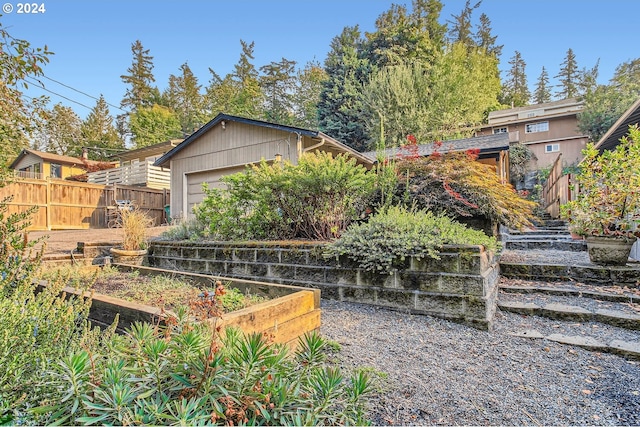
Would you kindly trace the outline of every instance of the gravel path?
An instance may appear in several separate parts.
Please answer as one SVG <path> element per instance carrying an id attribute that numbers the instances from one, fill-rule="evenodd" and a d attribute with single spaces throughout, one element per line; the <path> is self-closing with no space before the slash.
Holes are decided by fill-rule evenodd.
<path id="1" fill-rule="evenodd" d="M 375 425 L 640 425 L 640 363 L 614 355 L 592 352 L 547 341 L 513 337 L 507 334 L 521 327 L 522 316 L 497 312 L 494 332 L 485 332 L 429 316 L 413 315 L 363 305 L 322 300 L 322 335 L 342 345 L 337 357 L 344 370 L 349 370 L 357 366 L 367 367 L 384 375 L 379 382 L 381 388 L 371 403 L 371 420 Z M 551 328 L 554 320 L 535 319 Z"/>

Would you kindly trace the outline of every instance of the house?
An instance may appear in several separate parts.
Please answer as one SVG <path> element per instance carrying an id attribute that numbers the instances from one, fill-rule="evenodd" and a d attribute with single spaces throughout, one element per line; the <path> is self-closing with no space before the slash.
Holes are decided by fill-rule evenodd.
<path id="1" fill-rule="evenodd" d="M 61 155 L 29 149 L 23 149 L 8 168 L 15 170 L 16 175 L 23 178 L 43 179 L 50 178 L 65 179 L 69 177 L 86 173 L 87 166 L 101 162 L 88 160 L 85 151 L 82 158 Z"/>
<path id="2" fill-rule="evenodd" d="M 511 143 L 524 143 L 533 153 L 536 158 L 530 162 L 529 170 L 541 170 L 552 166 L 557 157 L 561 152 L 564 166 L 577 164 L 582 158 L 582 152 L 588 141 L 588 137 L 578 130 L 578 114 L 583 110 L 583 102 L 573 98 L 563 100 L 490 112 L 488 118 L 488 124 L 483 126 L 476 132 L 478 136 L 502 133 L 508 133 Z"/>
<path id="3" fill-rule="evenodd" d="M 157 160 L 154 165 L 160 167 L 169 167 L 171 174 L 171 193 L 170 212 L 172 217 L 183 217 L 192 214 L 192 207 L 204 199 L 203 183 L 207 183 L 210 187 L 221 187 L 220 178 L 225 175 L 243 171 L 247 165 L 256 164 L 263 160 L 270 162 L 282 159 L 296 164 L 303 153 L 315 151 L 325 151 L 334 154 L 346 153 L 356 159 L 358 163 L 371 168 L 373 160 L 321 132 L 228 115 L 221 113 Z"/>
<path id="4" fill-rule="evenodd" d="M 158 189 L 170 189 L 170 173 L 168 168 L 155 166 L 154 162 L 164 154 L 179 144 L 183 140 L 179 139 L 175 139 L 141 148 L 122 152 L 111 157 L 118 160 L 119 166 L 115 168 L 92 172 L 87 175 L 88 182 L 106 185 L 121 184 L 121 185 L 140 186 Z"/>
<path id="5" fill-rule="evenodd" d="M 478 161 L 482 163 L 491 165 L 495 168 L 503 183 L 509 182 L 509 158 L 508 154 L 510 145 L 508 133 L 497 133 L 481 136 L 456 140 L 444 141 L 438 151 L 442 153 L 451 152 L 463 152 L 469 150 L 479 150 Z M 394 158 L 403 154 L 400 148 L 390 148 L 380 152 L 374 151 L 363 153 L 368 158 L 375 160 L 380 156 L 384 158 Z M 417 154 L 421 156 L 430 156 L 435 150 L 434 143 L 418 145 L 418 150 Z"/>

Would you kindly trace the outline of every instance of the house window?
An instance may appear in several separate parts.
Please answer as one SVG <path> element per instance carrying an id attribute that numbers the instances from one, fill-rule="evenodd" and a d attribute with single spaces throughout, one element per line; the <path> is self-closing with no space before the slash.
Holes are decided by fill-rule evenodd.
<path id="1" fill-rule="evenodd" d="M 493 130 L 493 134 L 496 134 L 507 133 L 508 131 L 507 127 L 504 127 L 500 128 L 494 128 Z"/>
<path id="2" fill-rule="evenodd" d="M 50 166 L 50 177 L 53 178 L 62 178 L 62 168 L 60 164 L 51 163 Z"/>
<path id="3" fill-rule="evenodd" d="M 531 133 L 544 132 L 549 130 L 549 123 L 545 121 L 546 122 L 533 123 L 525 125 L 525 132 L 527 133 Z"/>
<path id="4" fill-rule="evenodd" d="M 545 153 L 559 152 L 560 151 L 559 146 L 559 144 L 548 144 L 546 145 L 545 146 Z"/>

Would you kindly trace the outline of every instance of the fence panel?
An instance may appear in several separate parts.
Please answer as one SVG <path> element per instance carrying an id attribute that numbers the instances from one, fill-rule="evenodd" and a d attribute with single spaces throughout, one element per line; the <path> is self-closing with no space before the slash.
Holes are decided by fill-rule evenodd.
<path id="1" fill-rule="evenodd" d="M 107 207 L 113 205 L 115 200 L 131 200 L 139 207 L 148 212 L 154 221 L 154 225 L 159 225 L 165 222 L 165 215 L 164 206 L 170 202 L 169 191 L 143 187 L 111 186 L 54 179 L 43 180 L 31 179 L 18 179 L 0 188 L 0 199 L 11 197 L 8 206 L 9 213 L 23 212 L 32 207 L 36 207 L 37 211 L 31 218 L 30 230 L 80 229 L 87 228 L 103 228 L 107 226 L 106 219 Z"/>

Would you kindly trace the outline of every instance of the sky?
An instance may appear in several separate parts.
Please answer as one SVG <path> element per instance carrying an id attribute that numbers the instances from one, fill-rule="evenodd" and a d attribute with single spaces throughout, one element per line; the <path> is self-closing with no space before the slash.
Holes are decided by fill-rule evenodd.
<path id="1" fill-rule="evenodd" d="M 254 64 L 257 68 L 284 58 L 295 61 L 300 69 L 309 61 L 323 62 L 330 49 L 331 42 L 345 27 L 358 25 L 362 33 L 375 31 L 375 19 L 395 3 L 411 7 L 411 0 L 236 0 L 232 1 L 210 0 L 46 0 L 36 2 L 38 13 L 23 13 L 31 3 L 20 4 L 13 0 L 0 0 L 3 4 L 0 21 L 13 37 L 27 40 L 35 47 L 47 45 L 54 54 L 44 68 L 45 78 L 39 79 L 48 91 L 32 86 L 26 94 L 32 97 L 43 94 L 50 97 L 52 106 L 58 102 L 70 107 L 82 118 L 86 117 L 100 95 L 104 96 L 114 116 L 123 112 L 117 109 L 127 89 L 120 79 L 132 62 L 131 44 L 139 39 L 153 57 L 155 84 L 163 91 L 171 74 L 179 75 L 181 65 L 186 62 L 204 88 L 210 79 L 209 67 L 222 77 L 232 71 L 241 54 L 240 40 L 254 44 Z M 618 65 L 639 57 L 640 34 L 635 27 L 636 18 L 640 15 L 640 0 L 484 0 L 471 18 L 475 26 L 481 13 L 488 15 L 498 45 L 503 45 L 500 68 L 504 74 L 515 51 L 519 51 L 526 64 L 526 74 L 532 91 L 544 65 L 553 83 L 569 48 L 573 50 L 579 68 L 592 68 L 599 61 L 599 83 L 607 84 Z M 450 20 L 464 8 L 465 0 L 442 0 L 441 23 Z"/>

